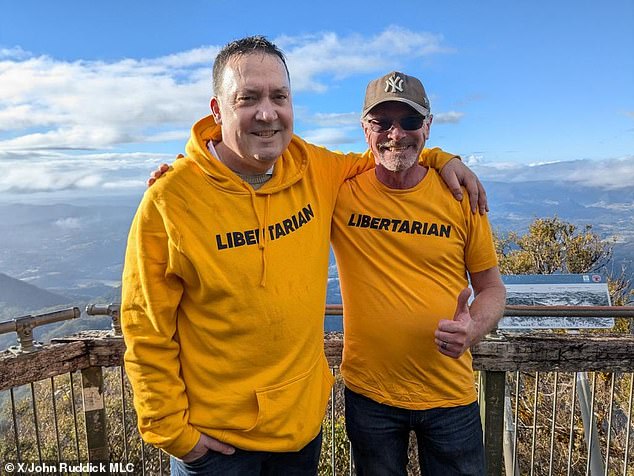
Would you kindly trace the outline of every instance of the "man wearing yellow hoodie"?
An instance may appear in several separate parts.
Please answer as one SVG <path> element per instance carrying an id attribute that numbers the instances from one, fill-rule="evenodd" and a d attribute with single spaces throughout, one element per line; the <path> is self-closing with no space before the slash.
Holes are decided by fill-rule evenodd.
<path id="1" fill-rule="evenodd" d="M 218 54 L 213 67 L 214 96 L 211 100 L 211 115 L 194 124 L 184 157 L 174 163 L 174 169 L 145 193 L 131 227 L 123 272 L 122 323 L 126 345 L 125 364 L 133 389 L 139 427 L 144 440 L 170 453 L 173 474 L 316 474 L 321 440 L 320 428 L 333 380 L 323 350 L 323 316 L 326 294 L 330 225 L 340 184 L 374 165 L 370 154 L 338 154 L 308 143 L 293 134 L 293 116 L 289 75 L 282 52 L 262 37 L 250 37 L 230 43 Z M 475 189 L 475 177 L 454 157 L 436 149 L 422 152 L 425 163 L 442 170 L 445 177 L 456 171 Z"/>

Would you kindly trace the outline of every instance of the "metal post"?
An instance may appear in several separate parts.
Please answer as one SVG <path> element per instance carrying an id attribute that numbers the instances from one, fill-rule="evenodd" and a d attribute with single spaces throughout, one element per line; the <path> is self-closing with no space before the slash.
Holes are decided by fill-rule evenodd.
<path id="1" fill-rule="evenodd" d="M 505 472 L 506 476 L 519 475 L 519 466 L 514 457 L 516 449 L 515 448 L 516 430 L 511 399 L 510 388 L 505 386 L 504 425 L 504 430 L 503 447 Z"/>
<path id="2" fill-rule="evenodd" d="M 577 375 L 577 395 L 582 418 L 585 439 L 588 451 L 590 474 L 593 476 L 599 476 L 604 474 L 604 469 L 602 456 L 597 435 L 598 431 L 596 427 L 596 423 L 591 405 L 591 393 L 586 372 L 579 372 Z"/>
<path id="3" fill-rule="evenodd" d="M 484 443 L 486 458 L 486 474 L 489 476 L 501 476 L 503 473 L 503 445 L 504 423 L 505 379 L 505 372 L 497 371 L 480 371 L 480 409 L 484 434 Z"/>
<path id="4" fill-rule="evenodd" d="M 107 438 L 106 413 L 104 404 L 103 391 L 104 385 L 102 367 L 90 367 L 81 371 L 82 375 L 82 391 L 86 430 L 88 454 L 90 462 L 107 462 L 109 459 L 109 454 Z"/>

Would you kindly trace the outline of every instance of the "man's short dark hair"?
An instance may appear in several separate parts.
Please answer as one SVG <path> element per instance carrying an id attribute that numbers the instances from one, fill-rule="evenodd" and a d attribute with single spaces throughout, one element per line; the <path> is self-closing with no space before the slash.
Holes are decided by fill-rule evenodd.
<path id="1" fill-rule="evenodd" d="M 257 53 L 277 56 L 282 62 L 285 68 L 290 83 L 290 76 L 286 62 L 285 55 L 278 47 L 263 36 L 251 36 L 232 41 L 222 48 L 216 57 L 213 67 L 212 74 L 212 84 L 215 96 L 219 94 L 224 69 L 231 58 L 239 56 Z"/>

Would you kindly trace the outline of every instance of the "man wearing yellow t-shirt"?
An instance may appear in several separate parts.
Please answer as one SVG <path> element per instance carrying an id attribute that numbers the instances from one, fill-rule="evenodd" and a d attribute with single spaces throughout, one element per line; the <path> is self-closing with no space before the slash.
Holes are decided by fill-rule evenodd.
<path id="1" fill-rule="evenodd" d="M 333 219 L 332 241 L 338 264 L 344 308 L 344 350 L 342 372 L 346 387 L 346 424 L 358 475 L 405 475 L 410 430 L 417 434 L 420 467 L 423 474 L 484 474 L 484 451 L 469 348 L 493 328 L 503 314 L 505 291 L 499 272 L 489 224 L 486 216 L 471 213 L 469 201 L 456 202 L 435 170 L 422 166 L 418 159 L 429 136 L 432 117 L 428 99 L 420 80 L 398 72 L 393 72 L 368 84 L 362 116 L 362 126 L 376 163 L 375 168 L 345 182 L 339 192 Z M 475 292 L 475 298 L 469 307 L 469 280 Z"/>

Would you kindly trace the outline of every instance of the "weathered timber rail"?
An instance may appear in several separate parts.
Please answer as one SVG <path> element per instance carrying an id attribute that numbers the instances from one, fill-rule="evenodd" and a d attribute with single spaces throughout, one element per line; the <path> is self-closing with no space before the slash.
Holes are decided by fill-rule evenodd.
<path id="1" fill-rule="evenodd" d="M 553 334 L 546 332 L 535 332 L 518 335 L 503 335 L 493 339 L 487 338 L 472 348 L 474 370 L 503 372 L 520 370 L 529 371 L 581 371 L 634 372 L 634 335 L 605 335 Z M 122 337 L 112 337 L 108 331 L 88 331 L 69 338 L 55 339 L 36 353 L 15 354 L 8 352 L 0 353 L 0 391 L 59 375 L 92 367 L 122 366 L 125 347 Z M 343 336 L 339 333 L 330 333 L 325 336 L 325 353 L 331 367 L 340 366 L 343 346 Z"/>
<path id="2" fill-rule="evenodd" d="M 609 333 L 602 330 L 580 334 L 543 331 L 516 333 L 497 333 L 488 337 L 472 348 L 473 366 L 481 374 L 480 391 L 488 459 L 487 474 L 501 475 L 504 464 L 502 437 L 504 433 L 504 393 L 507 372 L 581 372 L 634 373 L 634 335 Z M 108 331 L 87 331 L 73 336 L 55 339 L 35 352 L 25 353 L 0 352 L 0 391 L 12 389 L 27 384 L 78 371 L 88 380 L 103 367 L 122 366 L 125 347 L 124 340 Z M 634 307 L 581 308 L 575 307 L 556 308 L 551 307 L 507 306 L 505 315 L 541 315 L 546 316 L 575 314 L 591 317 L 634 317 Z M 328 332 L 325 336 L 324 347 L 327 359 L 333 369 L 340 365 L 343 346 L 343 334 Z M 104 438 L 89 442 L 89 458 L 98 460 L 104 457 Z M 339 306 L 329 306 L 326 313 L 330 315 L 340 314 Z M 97 421 L 106 417 L 103 412 L 94 416 Z"/>
<path id="3" fill-rule="evenodd" d="M 517 333 L 502 333 L 487 338 L 472 348 L 474 370 L 487 371 L 514 371 L 518 370 L 541 371 L 603 371 L 610 372 L 634 370 L 634 335 L 621 334 L 612 335 L 604 331 L 594 334 L 556 334 L 546 331 Z M 75 336 L 53 339 L 51 343 L 37 352 L 16 354 L 6 351 L 0 353 L 0 390 L 91 367 L 122 366 L 125 346 L 122 338 L 113 336 L 111 331 L 85 331 Z M 619 307 L 595 306 L 506 306 L 504 316 L 554 316 L 621 317 L 634 319 L 634 306 Z M 325 353 L 332 368 L 340 366 L 343 344 L 342 333 L 326 333 L 325 338 Z M 342 305 L 327 305 L 326 315 L 342 315 Z"/>

